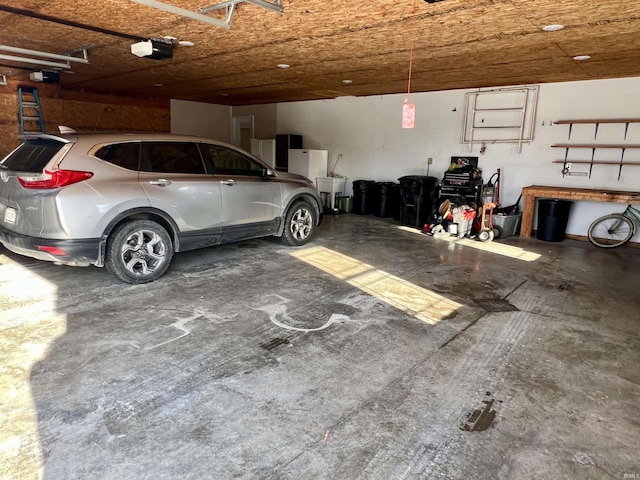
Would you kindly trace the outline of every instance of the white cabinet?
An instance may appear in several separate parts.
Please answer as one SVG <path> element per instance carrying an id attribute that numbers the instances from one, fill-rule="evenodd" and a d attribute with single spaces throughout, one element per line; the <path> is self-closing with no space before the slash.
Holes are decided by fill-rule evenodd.
<path id="1" fill-rule="evenodd" d="M 251 139 L 251 153 L 260 159 L 272 168 L 275 168 L 275 154 L 276 144 L 275 139 Z"/>
<path id="2" fill-rule="evenodd" d="M 296 149 L 289 149 L 288 172 L 302 175 L 310 179 L 315 183 L 317 178 L 327 176 L 328 160 L 328 150 Z"/>

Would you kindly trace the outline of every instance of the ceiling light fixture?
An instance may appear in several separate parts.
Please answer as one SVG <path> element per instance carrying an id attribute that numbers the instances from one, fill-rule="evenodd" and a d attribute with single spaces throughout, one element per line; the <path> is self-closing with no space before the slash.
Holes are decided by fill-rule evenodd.
<path id="1" fill-rule="evenodd" d="M 277 68 L 283 69 L 287 69 L 290 68 L 290 65 L 286 64 L 282 63 L 284 64 L 279 64 L 278 63 Z"/>
<path id="2" fill-rule="evenodd" d="M 573 57 L 573 60 L 580 61 L 584 61 L 589 59 L 592 57 L 589 55 L 578 55 Z"/>
<path id="3" fill-rule="evenodd" d="M 564 28 L 564 25 L 558 24 L 550 24 L 552 25 L 547 25 L 543 27 L 542 28 L 543 31 L 550 32 L 558 31 Z"/>
<path id="4" fill-rule="evenodd" d="M 177 42 L 178 44 L 179 45 L 185 47 L 191 47 L 195 45 L 194 42 L 183 40 Z"/>
<path id="5" fill-rule="evenodd" d="M 343 82 L 341 83 L 346 84 L 352 84 L 353 82 L 352 80 L 346 79 L 341 81 Z"/>

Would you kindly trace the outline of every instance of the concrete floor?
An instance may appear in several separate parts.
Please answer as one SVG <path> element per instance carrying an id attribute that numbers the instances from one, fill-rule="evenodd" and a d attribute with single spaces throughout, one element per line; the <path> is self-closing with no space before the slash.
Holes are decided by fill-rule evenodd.
<path id="1" fill-rule="evenodd" d="M 326 218 L 314 242 L 297 250 L 269 238 L 177 255 L 167 275 L 155 283 L 136 287 L 116 282 L 104 269 L 61 267 L 0 251 L 0 477 L 4 479 L 483 479 L 581 479 L 640 478 L 640 249 L 599 250 L 584 242 L 551 243 L 514 237 L 489 243 L 430 237 L 371 216 L 344 215 Z"/>

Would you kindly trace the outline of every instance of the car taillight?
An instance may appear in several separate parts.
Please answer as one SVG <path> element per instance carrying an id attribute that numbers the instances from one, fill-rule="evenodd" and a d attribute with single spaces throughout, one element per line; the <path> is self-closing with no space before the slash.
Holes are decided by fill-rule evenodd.
<path id="1" fill-rule="evenodd" d="M 90 178 L 94 175 L 93 172 L 66 170 L 44 170 L 43 174 L 35 176 L 21 176 L 17 178 L 19 182 L 24 188 L 31 189 L 45 189 L 58 188 L 73 184 Z"/>

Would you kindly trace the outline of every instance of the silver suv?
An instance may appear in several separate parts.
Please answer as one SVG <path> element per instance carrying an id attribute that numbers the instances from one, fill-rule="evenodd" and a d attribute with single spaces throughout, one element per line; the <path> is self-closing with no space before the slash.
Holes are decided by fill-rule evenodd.
<path id="1" fill-rule="evenodd" d="M 230 145 L 204 138 L 164 134 L 105 133 L 42 135 L 27 140 L 0 162 L 0 243 L 13 252 L 35 258 L 70 265 L 105 267 L 123 282 L 139 284 L 156 280 L 166 272 L 174 253 L 251 238 L 276 235 L 289 245 L 299 246 L 309 241 L 321 219 L 321 199 L 312 182 L 302 176 L 274 171 L 255 157 Z"/>

